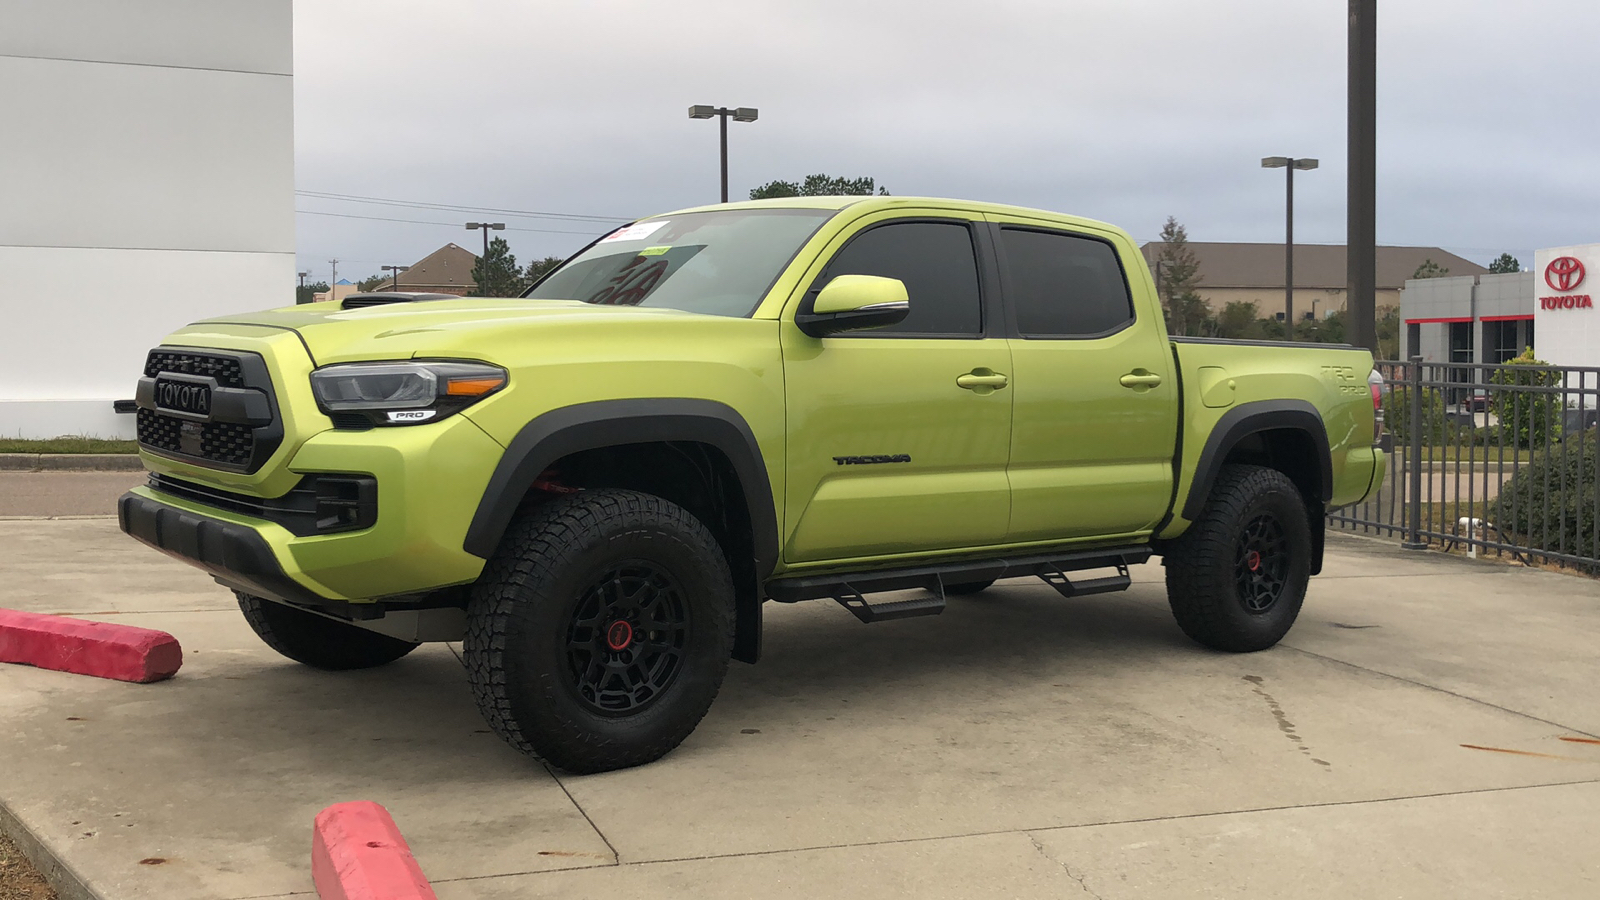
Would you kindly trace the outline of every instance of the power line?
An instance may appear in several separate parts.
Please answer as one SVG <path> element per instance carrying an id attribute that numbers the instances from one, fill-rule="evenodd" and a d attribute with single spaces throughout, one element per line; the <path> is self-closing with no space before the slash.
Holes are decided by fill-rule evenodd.
<path id="1" fill-rule="evenodd" d="M 449 211 L 472 212 L 489 212 L 529 218 L 545 218 L 580 221 L 619 222 L 632 221 L 634 217 L 603 216 L 597 215 L 560 213 L 541 211 L 509 209 L 386 198 L 381 198 L 297 189 L 296 194 L 304 197 L 356 203 Z"/>
<path id="2" fill-rule="evenodd" d="M 296 209 L 297 214 L 358 219 L 413 224 L 421 224 L 457 228 L 461 227 L 462 223 L 415 220 L 341 213 L 302 210 Z M 581 231 L 512 227 L 508 226 L 505 230 L 514 231 L 595 236 L 605 229 Z"/>

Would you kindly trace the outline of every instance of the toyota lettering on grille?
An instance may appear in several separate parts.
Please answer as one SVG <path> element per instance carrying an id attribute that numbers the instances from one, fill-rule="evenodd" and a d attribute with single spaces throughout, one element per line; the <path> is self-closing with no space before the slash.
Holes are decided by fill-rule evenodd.
<path id="1" fill-rule="evenodd" d="M 155 401 L 158 409 L 171 411 L 197 417 L 209 418 L 211 414 L 211 389 L 209 385 L 190 382 L 165 379 L 157 379 L 155 387 Z"/>

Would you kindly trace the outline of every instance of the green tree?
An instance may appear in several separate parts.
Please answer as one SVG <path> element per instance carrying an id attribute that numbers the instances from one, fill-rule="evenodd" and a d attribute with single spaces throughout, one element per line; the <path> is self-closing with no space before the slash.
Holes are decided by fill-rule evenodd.
<path id="1" fill-rule="evenodd" d="M 1216 317 L 1216 336 L 1231 339 L 1247 339 L 1257 336 L 1259 332 L 1257 311 L 1253 303 L 1246 301 L 1230 301 Z"/>
<path id="2" fill-rule="evenodd" d="M 487 256 L 478 259 L 474 267 L 472 276 L 476 286 L 474 295 L 489 297 L 509 297 L 517 295 L 523 287 L 522 272 L 518 266 L 514 255 L 510 253 L 508 244 L 503 238 L 495 237 L 489 243 Z"/>
<path id="3" fill-rule="evenodd" d="M 751 200 L 804 196 L 889 195 L 885 188 L 877 187 L 874 178 L 864 177 L 850 179 L 819 174 L 806 176 L 801 183 L 776 180 L 751 190 L 749 195 Z"/>
<path id="4" fill-rule="evenodd" d="M 324 281 L 321 281 L 296 288 L 296 303 L 309 303 L 314 301 L 314 296 L 316 293 L 327 292 L 329 289 L 329 284 Z"/>
<path id="5" fill-rule="evenodd" d="M 1416 270 L 1411 278 L 1416 279 L 1423 279 L 1443 277 L 1449 275 L 1449 269 L 1438 264 L 1431 260 L 1431 258 L 1427 258 Z"/>
<path id="6" fill-rule="evenodd" d="M 383 274 L 375 274 L 358 282 L 357 286 L 359 291 L 364 292 L 369 292 L 374 290 L 381 284 L 387 284 L 390 280 L 390 276 Z"/>
<path id="7" fill-rule="evenodd" d="M 1520 262 L 1508 253 L 1503 253 L 1491 263 L 1489 267 L 1490 274 L 1499 274 L 1516 273 L 1520 271 Z"/>
<path id="8" fill-rule="evenodd" d="M 1189 245 L 1185 227 L 1169 216 L 1160 233 L 1162 245 L 1158 251 L 1154 265 L 1169 332 L 1174 335 L 1198 335 L 1204 333 L 1210 321 L 1209 310 L 1194 289 L 1200 281 L 1198 259 Z"/>
<path id="9" fill-rule="evenodd" d="M 1397 360 L 1400 352 L 1399 343 L 1400 316 L 1398 307 L 1391 306 L 1380 310 L 1375 325 L 1379 359 Z"/>
<path id="10" fill-rule="evenodd" d="M 530 262 L 524 273 L 524 285 L 531 285 L 564 262 L 563 258 L 555 256 L 547 256 L 547 257 Z"/>

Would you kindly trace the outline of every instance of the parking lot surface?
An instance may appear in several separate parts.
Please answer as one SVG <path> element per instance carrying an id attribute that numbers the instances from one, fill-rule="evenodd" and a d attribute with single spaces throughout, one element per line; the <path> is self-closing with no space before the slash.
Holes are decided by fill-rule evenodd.
<path id="1" fill-rule="evenodd" d="M 81 887 L 106 900 L 313 897 L 308 864 L 312 816 L 331 803 L 368 798 L 389 807 L 442 900 L 545 897 L 1099 897 L 1595 897 L 1600 876 L 1600 658 L 1593 649 L 1600 585 L 1584 578 L 1401 551 L 1379 541 L 1331 536 L 1326 574 L 1315 579 L 1300 622 L 1280 647 L 1250 656 L 1212 653 L 1185 640 L 1166 609 L 1159 565 L 1137 567 L 1131 591 L 1067 601 L 1037 581 L 1010 581 L 952 604 L 942 616 L 863 626 L 831 601 L 767 606 L 766 657 L 758 666 L 735 664 L 710 715 L 681 748 L 652 766 L 584 778 L 554 772 L 506 747 L 479 719 L 453 648 L 431 645 L 384 669 L 323 673 L 280 659 L 250 632 L 228 594 L 200 573 L 125 538 L 111 519 L 0 520 L 0 606 L 163 628 L 183 641 L 186 665 L 171 682 L 138 686 L 12 666 L 0 667 L 0 803 Z"/>

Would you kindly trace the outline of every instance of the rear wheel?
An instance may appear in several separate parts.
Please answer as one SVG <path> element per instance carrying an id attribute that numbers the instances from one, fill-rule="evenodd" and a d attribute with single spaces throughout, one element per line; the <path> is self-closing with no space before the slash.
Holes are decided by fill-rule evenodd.
<path id="1" fill-rule="evenodd" d="M 1291 628 L 1301 608 L 1309 578 L 1312 545 L 1305 501 L 1293 483 L 1280 471 L 1252 465 L 1225 465 L 1199 518 L 1173 544 L 1166 555 L 1166 580 L 1169 604 L 1180 627 L 1194 641 L 1221 651 L 1244 652 L 1266 649 L 1276 644 Z"/>
<path id="2" fill-rule="evenodd" d="M 705 526 L 682 508 L 661 498 L 630 490 L 589 490 L 549 502 L 516 520 L 472 593 L 464 655 L 475 700 L 492 729 L 513 746 L 570 772 L 591 773 L 639 765 L 663 756 L 691 734 L 717 694 L 731 658 L 734 621 L 733 581 L 719 544 Z"/>
<path id="3" fill-rule="evenodd" d="M 415 649 L 419 644 L 404 641 L 280 603 L 236 591 L 239 606 L 251 628 L 270 647 L 289 659 L 317 668 L 329 670 L 350 670 L 376 667 L 395 661 Z"/>

